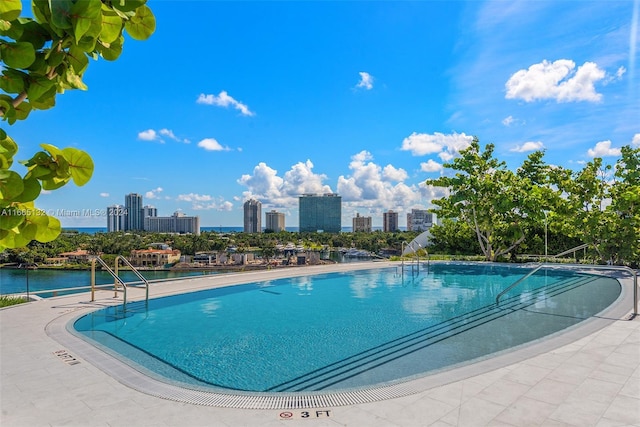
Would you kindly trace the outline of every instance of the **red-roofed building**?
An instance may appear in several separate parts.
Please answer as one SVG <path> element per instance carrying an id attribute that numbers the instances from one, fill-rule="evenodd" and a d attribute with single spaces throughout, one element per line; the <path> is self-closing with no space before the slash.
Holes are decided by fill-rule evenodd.
<path id="1" fill-rule="evenodd" d="M 153 249 L 138 250 L 131 250 L 130 260 L 131 264 L 136 267 L 158 267 L 179 262 L 181 254 L 179 250 L 165 249 Z"/>

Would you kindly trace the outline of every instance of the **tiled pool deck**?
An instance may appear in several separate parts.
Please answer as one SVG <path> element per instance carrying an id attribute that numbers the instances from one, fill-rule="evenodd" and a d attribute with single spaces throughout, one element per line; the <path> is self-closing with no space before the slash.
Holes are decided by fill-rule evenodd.
<path id="1" fill-rule="evenodd" d="M 124 385 L 53 338 L 51 333 L 52 325 L 64 323 L 101 305 L 113 303 L 112 292 L 98 291 L 96 303 L 89 303 L 89 293 L 43 300 L 0 310 L 0 426 L 334 426 L 564 426 L 640 426 L 640 317 L 630 321 L 632 283 L 630 279 L 621 279 L 627 294 L 623 306 L 588 321 L 585 325 L 548 340 L 462 368 L 418 380 L 416 384 L 424 391 L 398 398 L 368 403 L 308 409 L 279 410 L 235 409 L 190 404 L 152 396 Z M 248 273 L 221 278 L 200 278 L 151 285 L 151 297 L 211 287 L 213 279 L 220 286 L 247 279 L 252 280 L 293 273 L 308 274 L 324 271 L 322 266 L 294 270 Z M 137 290 L 129 295 L 130 300 L 138 300 L 144 295 Z"/>

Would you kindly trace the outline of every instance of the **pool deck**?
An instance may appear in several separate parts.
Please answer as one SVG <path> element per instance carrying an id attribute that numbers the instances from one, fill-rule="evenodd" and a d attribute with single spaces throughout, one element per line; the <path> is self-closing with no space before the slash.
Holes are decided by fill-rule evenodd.
<path id="1" fill-rule="evenodd" d="M 50 325 L 71 320 L 102 305 L 113 304 L 113 292 L 97 291 L 95 303 L 91 303 L 89 293 L 45 299 L 0 310 L 0 426 L 11 426 L 380 426 L 640 426 L 640 316 L 628 321 L 632 306 L 630 302 L 631 279 L 620 279 L 626 293 L 623 307 L 588 320 L 585 325 L 547 340 L 464 367 L 417 380 L 423 390 L 408 396 L 368 403 L 307 409 L 237 409 L 191 404 L 153 396 L 128 387 L 53 338 L 50 332 Z M 309 274 L 327 271 L 327 267 L 307 267 L 287 271 L 255 272 L 232 275 L 225 279 L 210 276 L 151 285 L 151 297 L 174 294 L 210 287 L 213 279 L 222 286 L 241 280 L 257 280 L 280 275 Z M 129 300 L 134 301 L 144 297 L 141 290 L 131 290 Z M 353 266 L 337 268 L 361 268 Z"/>

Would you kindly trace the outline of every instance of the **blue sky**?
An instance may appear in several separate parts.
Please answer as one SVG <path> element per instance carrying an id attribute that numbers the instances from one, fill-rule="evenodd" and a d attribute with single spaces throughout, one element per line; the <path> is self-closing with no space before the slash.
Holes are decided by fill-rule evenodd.
<path id="1" fill-rule="evenodd" d="M 89 151 L 96 166 L 93 178 L 84 188 L 71 185 L 39 197 L 38 207 L 60 213 L 63 226 L 106 226 L 106 217 L 99 215 L 69 215 L 62 211 L 96 211 L 123 202 L 126 193 L 137 192 L 164 217 L 178 210 L 201 217 L 201 226 L 241 226 L 242 204 L 249 196 L 261 200 L 264 212 L 273 209 L 286 213 L 286 226 L 298 226 L 298 194 L 337 191 L 343 198 L 343 226 L 349 226 L 355 213 L 373 217 L 373 226 L 380 226 L 383 212 L 392 209 L 400 213 L 400 227 L 405 225 L 407 210 L 430 207 L 432 198 L 442 196 L 442 190 L 424 187 L 424 181 L 447 172 L 441 168 L 476 135 L 482 144 L 494 143 L 496 156 L 515 169 L 533 149 L 546 149 L 545 162 L 578 170 L 595 155 L 614 164 L 623 145 L 640 146 L 640 79 L 638 61 L 640 1 L 552 1 L 280 2 L 148 1 L 157 19 L 156 33 L 145 43 L 128 39 L 119 61 L 92 61 L 84 77 L 89 90 L 59 94 L 55 109 L 33 112 L 28 120 L 6 129 L 20 145 L 19 160 L 30 157 L 42 142 Z"/>

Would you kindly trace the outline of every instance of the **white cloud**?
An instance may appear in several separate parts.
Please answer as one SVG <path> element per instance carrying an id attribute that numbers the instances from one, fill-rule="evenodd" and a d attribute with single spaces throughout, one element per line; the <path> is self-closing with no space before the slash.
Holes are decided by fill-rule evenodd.
<path id="1" fill-rule="evenodd" d="M 221 197 L 217 200 L 213 197 L 207 194 L 190 193 L 188 194 L 179 194 L 176 200 L 183 202 L 187 202 L 191 203 L 191 209 L 198 211 L 208 210 L 229 211 L 234 208 L 231 202 L 226 201 Z"/>
<path id="2" fill-rule="evenodd" d="M 245 199 L 253 197 L 259 199 L 262 203 L 284 206 L 296 207 L 300 195 L 306 193 L 332 193 L 331 187 L 322 183 L 327 177 L 323 174 L 317 174 L 313 172 L 313 163 L 309 159 L 305 162 L 299 162 L 291 167 L 282 177 L 278 176 L 278 172 L 263 162 L 255 166 L 252 174 L 245 174 L 236 182 L 249 188 L 243 194 Z"/>
<path id="3" fill-rule="evenodd" d="M 587 101 L 596 102 L 601 100 L 602 95 L 596 92 L 593 84 L 605 78 L 605 71 L 599 68 L 596 63 L 586 62 L 575 70 L 575 62 L 567 59 L 562 59 L 552 62 L 544 60 L 540 63 L 532 65 L 526 70 L 522 69 L 513 74 L 505 84 L 507 99 L 521 99 L 527 102 L 546 99 L 554 99 L 558 102 Z"/>
<path id="4" fill-rule="evenodd" d="M 237 100 L 230 96 L 227 92 L 223 90 L 217 96 L 212 94 L 200 94 L 196 102 L 199 104 L 211 105 L 225 107 L 231 106 L 236 109 L 240 111 L 242 115 L 247 116 L 253 116 L 256 114 L 248 109 L 250 108 L 245 104 Z"/>
<path id="5" fill-rule="evenodd" d="M 517 152 L 521 153 L 540 150 L 544 148 L 544 144 L 542 142 L 538 141 L 528 141 L 523 144 L 510 149 L 511 152 Z"/>
<path id="6" fill-rule="evenodd" d="M 605 80 L 603 82 L 604 85 L 622 80 L 622 78 L 626 72 L 627 71 L 625 67 L 624 66 L 620 66 L 616 72 L 615 74 L 611 74 L 607 73 Z"/>
<path id="7" fill-rule="evenodd" d="M 502 120 L 502 124 L 506 126 L 510 126 L 514 121 L 515 119 L 511 115 Z"/>
<path id="8" fill-rule="evenodd" d="M 196 201 L 200 202 L 205 201 L 210 201 L 214 199 L 209 195 L 202 195 L 195 193 L 190 193 L 188 194 L 182 194 L 177 197 L 177 200 L 180 201 L 192 202 Z"/>
<path id="9" fill-rule="evenodd" d="M 167 137 L 178 142 L 189 143 L 191 142 L 187 139 L 183 139 L 176 136 L 173 131 L 169 129 L 164 128 L 159 131 L 159 134 Z"/>
<path id="10" fill-rule="evenodd" d="M 383 168 L 383 178 L 390 181 L 402 182 L 408 178 L 408 174 L 404 169 L 400 168 L 396 168 L 390 164 Z"/>
<path id="11" fill-rule="evenodd" d="M 441 171 L 443 170 L 443 165 L 431 159 L 430 158 L 427 162 L 423 162 L 420 164 L 421 168 L 421 171 L 427 172 L 429 173 Z"/>
<path id="12" fill-rule="evenodd" d="M 291 169 L 284 174 L 282 189 L 285 195 L 292 196 L 296 196 L 306 193 L 328 193 L 332 191 L 329 186 L 322 183 L 328 177 L 324 174 L 316 174 L 313 170 L 314 165 L 309 159 L 305 162 L 299 162 L 292 166 Z"/>
<path id="13" fill-rule="evenodd" d="M 158 132 L 162 135 L 167 136 L 172 139 L 177 140 L 179 140 L 178 139 L 171 130 L 167 129 L 162 129 Z"/>
<path id="14" fill-rule="evenodd" d="M 191 209 L 196 210 L 208 210 L 229 211 L 233 209 L 233 204 L 220 198 L 216 201 L 212 196 L 208 195 L 203 195 L 195 193 L 191 193 L 187 194 L 182 194 L 177 197 L 177 201 L 191 202 Z"/>
<path id="15" fill-rule="evenodd" d="M 219 207 L 219 210 L 224 211 L 231 211 L 233 207 L 233 205 L 232 203 L 228 201 L 224 201 Z"/>
<path id="16" fill-rule="evenodd" d="M 373 88 L 373 84 L 374 78 L 373 76 L 366 72 L 359 72 L 360 78 L 360 80 L 356 86 L 356 88 L 363 88 L 367 90 L 369 90 Z"/>
<path id="17" fill-rule="evenodd" d="M 146 192 L 145 194 L 145 198 L 152 199 L 157 199 L 161 197 L 159 195 L 163 190 L 164 189 L 160 187 L 156 187 L 158 188 Z"/>
<path id="18" fill-rule="evenodd" d="M 230 151 L 230 147 L 223 147 L 216 139 L 212 138 L 206 138 L 202 140 L 196 145 L 208 151 Z"/>
<path id="19" fill-rule="evenodd" d="M 469 147 L 470 143 L 473 141 L 473 137 L 462 133 L 461 134 L 455 133 L 447 135 L 437 132 L 433 134 L 414 133 L 403 140 L 401 150 L 405 151 L 409 151 L 415 156 L 420 156 L 438 153 L 438 156 L 444 161 L 450 160 L 462 150 Z"/>
<path id="20" fill-rule="evenodd" d="M 182 139 L 176 136 L 173 132 L 174 131 L 164 128 L 158 131 L 153 129 L 149 129 L 138 133 L 138 139 L 145 141 L 155 141 L 164 145 L 165 141 L 161 138 L 164 136 L 176 141 L 186 143 L 190 143 L 189 139 Z"/>
<path id="21" fill-rule="evenodd" d="M 640 147 L 640 133 L 637 133 L 633 136 L 632 140 L 631 145 L 635 147 Z"/>
<path id="22" fill-rule="evenodd" d="M 106 198 L 110 196 L 110 194 L 105 192 L 102 192 L 98 195 L 101 197 Z"/>
<path id="23" fill-rule="evenodd" d="M 509 115 L 508 117 L 504 118 L 501 122 L 504 126 L 509 127 L 513 125 L 523 125 L 526 123 L 525 120 L 514 118 L 513 116 Z"/>
<path id="24" fill-rule="evenodd" d="M 385 170 L 396 178 L 406 177 L 406 172 L 389 165 L 384 168 L 373 162 L 373 158 L 369 152 L 363 151 L 354 155 L 349 165 L 351 176 L 339 176 L 337 186 L 338 193 L 341 195 L 346 207 L 377 209 L 392 209 L 400 211 L 407 206 L 421 202 L 421 195 L 419 189 L 414 186 L 409 186 L 403 182 L 394 183 L 390 182 L 390 176 L 385 176 Z"/>
<path id="25" fill-rule="evenodd" d="M 148 141 L 156 141 L 161 143 L 165 143 L 160 138 L 156 131 L 152 129 L 147 129 L 149 130 L 142 131 L 138 133 L 138 138 L 139 140 Z"/>
<path id="26" fill-rule="evenodd" d="M 593 149 L 589 149 L 587 153 L 590 157 L 601 157 L 618 156 L 621 154 L 621 150 L 618 148 L 612 148 L 610 139 L 605 141 L 601 141 L 597 143 Z"/>

